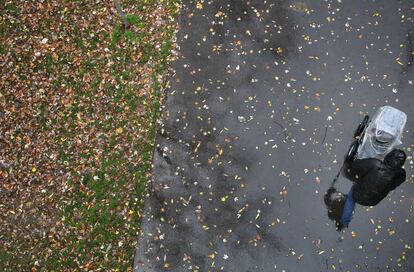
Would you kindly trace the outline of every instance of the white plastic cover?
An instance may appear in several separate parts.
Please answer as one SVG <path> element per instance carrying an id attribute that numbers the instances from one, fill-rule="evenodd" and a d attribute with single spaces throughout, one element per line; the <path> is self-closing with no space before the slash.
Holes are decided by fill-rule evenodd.
<path id="1" fill-rule="evenodd" d="M 397 109 L 390 106 L 384 106 L 379 108 L 371 120 L 368 126 L 363 133 L 363 139 L 361 145 L 359 146 L 356 158 L 360 159 L 367 158 L 377 158 L 383 160 L 386 155 L 387 154 L 398 145 L 402 144 L 401 138 L 407 119 L 407 117 L 405 113 Z"/>

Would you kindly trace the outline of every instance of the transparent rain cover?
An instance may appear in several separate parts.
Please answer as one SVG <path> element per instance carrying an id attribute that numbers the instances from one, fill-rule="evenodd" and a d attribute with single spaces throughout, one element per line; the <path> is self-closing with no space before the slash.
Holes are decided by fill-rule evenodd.
<path id="1" fill-rule="evenodd" d="M 360 159 L 367 158 L 375 158 L 383 160 L 386 155 L 394 148 L 402 143 L 401 138 L 407 119 L 407 117 L 405 113 L 397 109 L 390 106 L 383 106 L 376 112 L 368 126 L 364 131 L 363 139 L 361 145 L 359 146 L 356 158 Z"/>

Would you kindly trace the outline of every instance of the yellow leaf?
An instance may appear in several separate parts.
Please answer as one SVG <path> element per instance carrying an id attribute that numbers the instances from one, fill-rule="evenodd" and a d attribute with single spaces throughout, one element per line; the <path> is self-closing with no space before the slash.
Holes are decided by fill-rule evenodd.
<path id="1" fill-rule="evenodd" d="M 123 132 L 123 128 L 119 127 L 121 128 L 117 128 L 116 131 L 117 134 L 121 134 Z"/>

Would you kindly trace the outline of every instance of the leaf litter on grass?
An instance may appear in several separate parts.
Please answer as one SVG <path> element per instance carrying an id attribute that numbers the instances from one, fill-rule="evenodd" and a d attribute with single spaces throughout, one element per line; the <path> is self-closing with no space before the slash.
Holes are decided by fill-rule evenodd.
<path id="1" fill-rule="evenodd" d="M 166 83 L 167 64 L 174 56 L 170 54 L 176 29 L 174 18 L 179 8 L 178 1 L 121 1 L 131 27 L 123 30 L 113 1 L 99 1 L 54 2 L 7 1 L 1 4 L 0 38 L 1 42 L 0 59 L 1 80 L 0 105 L 0 265 L 1 271 L 125 271 L 131 268 L 133 254 L 140 215 L 141 199 L 149 179 L 156 122 L 163 89 Z"/>

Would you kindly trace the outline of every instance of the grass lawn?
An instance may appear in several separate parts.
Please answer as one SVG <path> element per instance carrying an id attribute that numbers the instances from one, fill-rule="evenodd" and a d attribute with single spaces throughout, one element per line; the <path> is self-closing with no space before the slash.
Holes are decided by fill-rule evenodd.
<path id="1" fill-rule="evenodd" d="M 0 2 L 0 244 L 0 271 L 131 271 L 143 197 L 150 174 L 158 114 L 167 78 L 167 64 L 173 57 L 172 50 L 176 28 L 175 17 L 179 9 L 178 0 L 126 0 L 120 1 L 131 27 L 124 29 L 112 1 L 18 1 Z"/>

